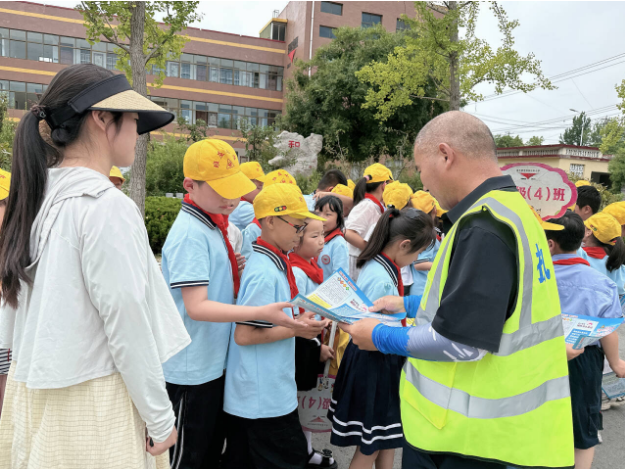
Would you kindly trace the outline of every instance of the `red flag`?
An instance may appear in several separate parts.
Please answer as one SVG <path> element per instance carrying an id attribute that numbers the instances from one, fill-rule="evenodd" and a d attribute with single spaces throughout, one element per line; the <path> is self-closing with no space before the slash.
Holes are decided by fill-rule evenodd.
<path id="1" fill-rule="evenodd" d="M 292 51 L 288 53 L 288 55 L 290 59 L 291 63 L 293 63 L 295 53 L 297 49 L 293 49 Z"/>

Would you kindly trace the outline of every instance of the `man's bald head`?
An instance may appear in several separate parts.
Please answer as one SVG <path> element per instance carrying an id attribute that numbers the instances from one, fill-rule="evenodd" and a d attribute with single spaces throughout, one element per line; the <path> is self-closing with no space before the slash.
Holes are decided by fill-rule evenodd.
<path id="1" fill-rule="evenodd" d="M 492 133 L 486 124 L 476 117 L 460 111 L 449 111 L 438 116 L 427 123 L 420 131 L 415 141 L 415 151 L 430 155 L 436 153 L 439 144 L 445 143 L 458 152 L 472 158 L 485 158 L 497 161 L 496 152 L 496 145 Z"/>

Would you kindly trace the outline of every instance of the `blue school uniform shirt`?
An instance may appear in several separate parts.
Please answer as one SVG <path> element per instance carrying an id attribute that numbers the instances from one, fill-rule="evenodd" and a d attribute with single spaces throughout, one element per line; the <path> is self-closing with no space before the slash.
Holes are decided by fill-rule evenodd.
<path id="1" fill-rule="evenodd" d="M 242 231 L 253 221 L 254 217 L 254 211 L 253 204 L 246 201 L 241 201 L 234 211 L 229 215 L 229 221 Z"/>
<path id="2" fill-rule="evenodd" d="M 303 195 L 303 197 L 307 204 L 308 208 L 309 211 L 314 212 L 316 203 L 314 196 L 315 192 L 312 193 L 307 195 Z"/>
<path id="3" fill-rule="evenodd" d="M 422 295 L 424 291 L 429 271 L 422 271 L 416 270 L 414 265 L 411 265 L 411 268 L 413 276 L 413 283 L 410 290 L 410 295 Z M 440 243 L 437 239 L 435 243 L 430 249 L 423 251 L 419 256 L 417 260 L 429 262 L 433 262 L 440 248 Z"/>
<path id="4" fill-rule="evenodd" d="M 566 265 L 560 265 L 554 264 L 554 269 L 560 300 L 562 313 L 589 316 L 601 318 L 622 318 L 622 313 L 616 284 L 606 276 L 594 269 L 582 264 Z M 561 254 L 552 256 L 554 261 L 578 257 L 577 254 Z"/>
<path id="5" fill-rule="evenodd" d="M 181 385 L 196 385 L 203 384 L 221 377 L 226 366 L 226 358 L 230 337 L 231 323 L 216 323 L 192 320 L 188 315 L 182 297 L 182 288 L 200 286 L 207 288 L 209 300 L 227 304 L 234 304 L 234 289 L 231 269 L 226 246 L 220 230 L 204 212 L 194 206 L 184 203 L 168 235 L 162 250 L 162 271 L 185 326 L 192 340 L 191 344 L 162 365 L 166 382 Z"/>
<path id="6" fill-rule="evenodd" d="M 325 244 L 323 249 L 318 259 L 318 265 L 322 268 L 324 281 L 328 279 L 334 272 L 341 268 L 347 273 L 349 273 L 349 254 L 347 242 L 343 236 L 336 236 Z"/>
<path id="7" fill-rule="evenodd" d="M 319 285 L 312 280 L 307 275 L 303 270 L 298 267 L 294 267 L 292 268 L 298 289 L 299 294 L 306 296 L 313 292 Z"/>
<path id="8" fill-rule="evenodd" d="M 606 266 L 607 256 L 602 259 L 594 258 L 588 255 L 585 259 L 589 262 L 591 267 L 597 271 L 603 274 L 613 281 L 616 285 L 618 289 L 618 295 L 621 296 L 625 295 L 625 270 L 624 266 L 611 272 L 609 272 Z"/>
<path id="9" fill-rule="evenodd" d="M 360 271 L 357 285 L 361 290 L 372 302 L 384 296 L 388 295 L 399 296 L 398 284 L 401 273 L 396 268 L 390 261 L 381 255 L 377 255 L 374 259 L 365 263 Z"/>
<path id="10" fill-rule="evenodd" d="M 252 243 L 256 241 L 261 234 L 261 228 L 254 223 L 250 223 L 242 232 L 242 244 L 241 253 L 245 258 L 246 260 L 250 258 L 253 251 L 252 247 Z"/>
<path id="11" fill-rule="evenodd" d="M 283 416 L 292 412 L 297 408 L 297 390 L 295 380 L 295 337 L 271 343 L 242 346 L 237 345 L 234 340 L 234 328 L 233 328 L 229 353 L 224 398 L 224 411 L 235 416 L 249 419 L 270 418 Z M 286 273 L 286 264 L 270 250 L 253 243 L 253 253 L 247 262 L 243 273 L 237 305 L 260 306 L 292 299 Z M 263 321 L 250 321 L 241 323 L 258 327 L 275 327 L 271 324 Z M 292 309 L 283 310 L 289 317 L 293 317 Z"/>

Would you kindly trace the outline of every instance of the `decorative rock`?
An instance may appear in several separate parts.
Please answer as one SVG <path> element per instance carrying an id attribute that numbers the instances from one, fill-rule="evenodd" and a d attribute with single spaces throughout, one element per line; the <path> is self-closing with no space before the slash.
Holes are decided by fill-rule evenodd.
<path id="1" fill-rule="evenodd" d="M 274 147 L 278 148 L 280 155 L 268 161 L 272 166 L 281 167 L 293 175 L 300 174 L 308 176 L 316 170 L 318 155 L 322 148 L 323 142 L 323 136 L 316 134 L 312 134 L 305 138 L 299 134 L 291 132 L 283 131 L 277 137 Z"/>

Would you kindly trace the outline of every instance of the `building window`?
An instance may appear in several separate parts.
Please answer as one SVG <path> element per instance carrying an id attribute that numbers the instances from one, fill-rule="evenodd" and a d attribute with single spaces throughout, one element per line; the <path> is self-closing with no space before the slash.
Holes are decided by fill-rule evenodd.
<path id="1" fill-rule="evenodd" d="M 364 28 L 368 28 L 376 26 L 376 25 L 381 23 L 382 19 L 382 16 L 373 14 L 365 13 L 363 11 L 362 16 L 362 27 Z"/>
<path id="2" fill-rule="evenodd" d="M 584 164 L 570 164 L 570 173 L 575 176 L 579 178 L 582 178 L 584 173 Z"/>
<path id="3" fill-rule="evenodd" d="M 407 30 L 411 29 L 410 28 L 409 24 L 407 23 L 403 20 L 398 18 L 397 21 L 396 28 L 396 32 Z"/>
<path id="4" fill-rule="evenodd" d="M 335 39 L 336 37 L 333 28 L 328 27 L 324 26 L 320 26 L 320 30 L 319 33 L 320 37 L 330 38 L 331 39 Z"/>
<path id="5" fill-rule="evenodd" d="M 286 29 L 286 24 L 284 23 L 280 23 L 274 22 L 272 25 L 272 33 L 271 31 L 272 36 L 271 39 L 281 41 L 285 41 Z"/>
<path id="6" fill-rule="evenodd" d="M 321 12 L 327 13 L 335 15 L 342 16 L 342 11 L 343 5 L 338 3 L 323 1 L 321 3 Z"/>
<path id="7" fill-rule="evenodd" d="M 26 59 L 26 43 L 20 41 L 10 40 L 10 58 Z"/>

